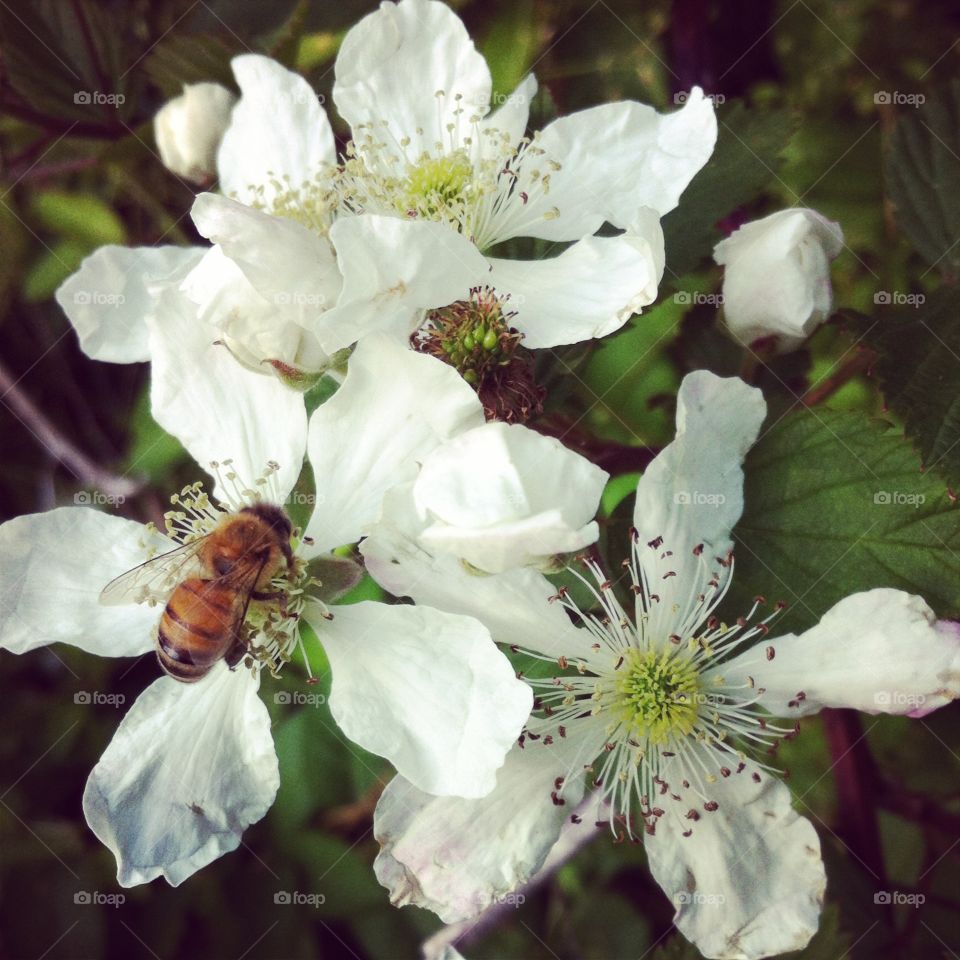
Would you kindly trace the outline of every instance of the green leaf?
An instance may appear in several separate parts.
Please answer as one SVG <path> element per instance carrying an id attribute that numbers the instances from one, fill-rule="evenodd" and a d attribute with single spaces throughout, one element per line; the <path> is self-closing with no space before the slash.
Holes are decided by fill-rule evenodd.
<path id="1" fill-rule="evenodd" d="M 907 433 L 914 439 L 926 467 L 939 469 L 952 483 L 960 483 L 960 292 L 955 288 L 941 288 L 928 297 L 911 295 L 920 302 L 903 304 L 881 312 L 878 318 L 860 323 L 866 326 L 864 341 L 880 354 L 873 369 L 879 378 L 887 405 L 903 419 Z"/>
<path id="2" fill-rule="evenodd" d="M 516 0 L 508 4 L 502 4 L 483 43 L 481 48 L 491 70 L 494 91 L 493 110 L 498 106 L 497 97 L 509 95 L 530 71 L 530 65 L 537 59 L 538 40 L 534 5 L 533 0 Z"/>
<path id="3" fill-rule="evenodd" d="M 687 273 L 708 255 L 721 236 L 715 226 L 718 221 L 757 196 L 774 177 L 781 162 L 780 156 L 793 133 L 794 123 L 789 113 L 782 110 L 747 109 L 742 102 L 734 101 L 718 108 L 718 139 L 714 154 L 683 194 L 679 206 L 663 219 L 666 244 L 668 270 L 677 276 Z"/>
<path id="4" fill-rule="evenodd" d="M 64 239 L 46 247 L 44 251 L 28 270 L 24 278 L 22 294 L 26 302 L 39 302 L 50 298 L 62 282 L 78 269 L 83 258 L 90 252 L 87 244 L 74 240 Z"/>
<path id="5" fill-rule="evenodd" d="M 953 80 L 950 85 L 938 91 L 919 107 L 905 109 L 891 137 L 885 168 L 889 193 L 896 209 L 897 221 L 917 250 L 931 266 L 936 266 L 946 275 L 955 276 L 960 268 L 960 166 L 960 80 Z"/>
<path id="6" fill-rule="evenodd" d="M 930 472 L 922 473 L 914 450 L 900 432 L 884 421 L 865 421 L 860 415 L 816 409 L 797 412 L 774 424 L 746 458 L 745 511 L 733 534 L 736 542 L 736 568 L 724 611 L 729 619 L 750 609 L 755 594 L 787 601 L 790 608 L 775 621 L 778 632 L 807 629 L 844 596 L 877 587 L 891 587 L 922 595 L 941 616 L 956 614 L 960 606 L 960 517 L 942 479 Z"/>
<path id="7" fill-rule="evenodd" d="M 31 206 L 33 214 L 44 227 L 51 232 L 89 244 L 91 248 L 107 244 L 125 244 L 126 238 L 124 226 L 118 215 L 100 199 L 90 194 L 72 194 L 57 190 L 48 190 L 33 195 Z"/>

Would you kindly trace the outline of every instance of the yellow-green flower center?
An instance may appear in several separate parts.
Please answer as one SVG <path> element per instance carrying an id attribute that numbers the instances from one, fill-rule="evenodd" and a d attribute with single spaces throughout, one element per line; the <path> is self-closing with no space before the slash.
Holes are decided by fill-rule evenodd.
<path id="1" fill-rule="evenodd" d="M 400 205 L 405 213 L 415 211 L 419 216 L 434 219 L 448 212 L 453 212 L 463 203 L 467 189 L 473 177 L 473 166 L 464 151 L 458 150 L 450 154 L 436 157 L 424 156 L 417 164 L 408 166 L 404 194 Z"/>
<path id="2" fill-rule="evenodd" d="M 625 654 L 625 661 L 618 672 L 617 690 L 623 722 L 639 737 L 647 737 L 652 744 L 664 744 L 675 736 L 688 735 L 693 731 L 698 712 L 701 689 L 698 670 L 691 661 L 670 651 L 654 652 L 631 649 Z"/>

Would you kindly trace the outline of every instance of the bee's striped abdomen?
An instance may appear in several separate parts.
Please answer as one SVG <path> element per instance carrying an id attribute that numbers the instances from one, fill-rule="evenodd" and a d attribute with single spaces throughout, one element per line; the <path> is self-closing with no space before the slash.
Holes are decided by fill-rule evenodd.
<path id="1" fill-rule="evenodd" d="M 201 679 L 211 668 L 235 643 L 243 609 L 242 600 L 234 590 L 220 582 L 191 578 L 180 584 L 171 595 L 160 621 L 157 636 L 157 655 L 161 665 L 168 674 L 181 681 L 189 682 Z"/>

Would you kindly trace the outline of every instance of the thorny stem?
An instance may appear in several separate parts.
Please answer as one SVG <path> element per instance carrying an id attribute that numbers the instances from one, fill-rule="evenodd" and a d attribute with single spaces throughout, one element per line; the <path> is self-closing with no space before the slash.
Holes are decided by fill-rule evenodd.
<path id="1" fill-rule="evenodd" d="M 69 470 L 80 483 L 90 486 L 108 495 L 127 497 L 134 495 L 142 486 L 139 482 L 104 470 L 62 434 L 59 430 L 20 388 L 17 381 L 0 361 L 0 402 L 15 415 L 51 457 Z"/>

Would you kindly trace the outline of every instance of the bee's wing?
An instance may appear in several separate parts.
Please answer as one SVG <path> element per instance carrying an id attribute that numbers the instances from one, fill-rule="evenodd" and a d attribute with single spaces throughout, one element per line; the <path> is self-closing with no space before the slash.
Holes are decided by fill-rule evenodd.
<path id="1" fill-rule="evenodd" d="M 154 602 L 165 602 L 176 585 L 191 576 L 203 572 L 197 553 L 208 535 L 178 546 L 170 551 L 150 559 L 112 580 L 102 589 L 99 600 L 102 605 L 116 605 L 147 601 Z"/>

